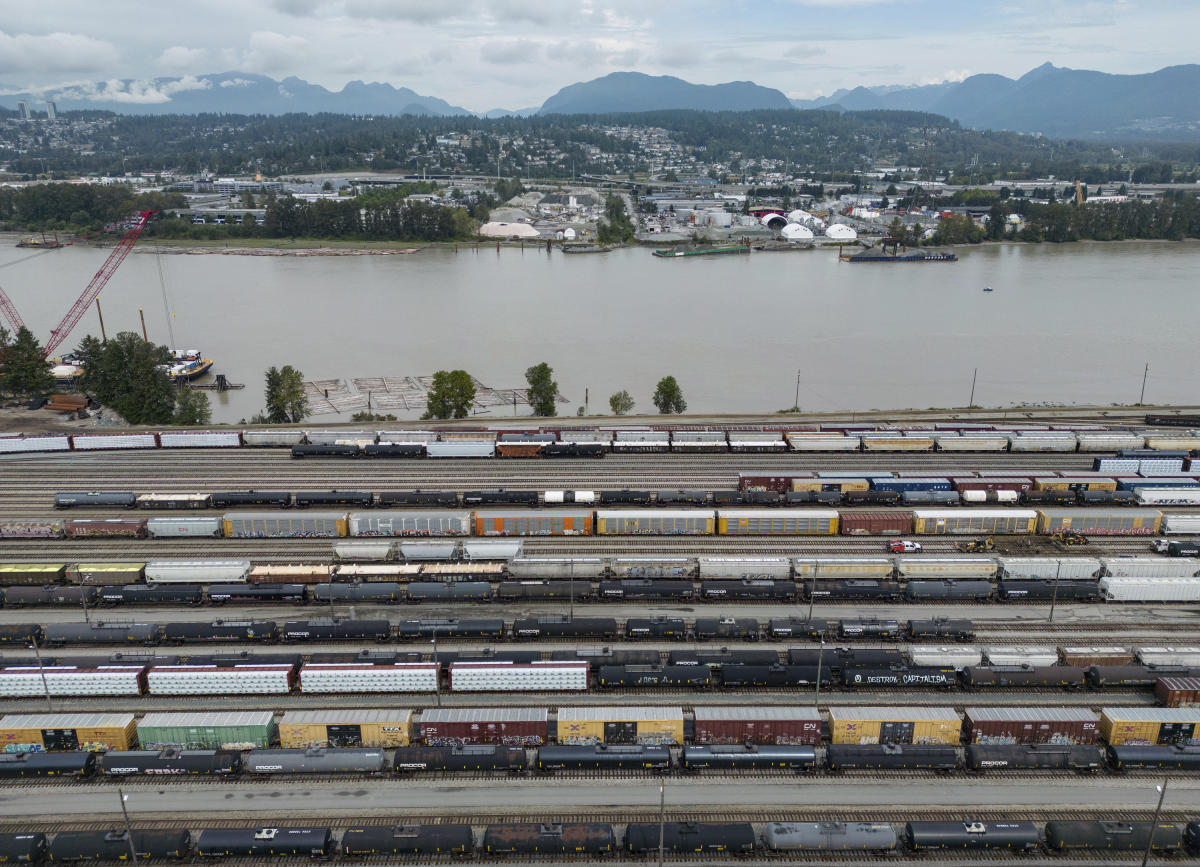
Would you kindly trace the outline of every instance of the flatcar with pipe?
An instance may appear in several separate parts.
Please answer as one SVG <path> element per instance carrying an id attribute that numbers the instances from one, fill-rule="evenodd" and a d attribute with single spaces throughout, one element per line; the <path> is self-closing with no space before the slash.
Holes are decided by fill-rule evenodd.
<path id="1" fill-rule="evenodd" d="M 668 771 L 671 766 L 671 754 L 668 747 L 656 745 L 616 745 L 599 744 L 595 745 L 563 745 L 538 747 L 535 766 L 541 771 L 574 770 L 639 770 Z"/>

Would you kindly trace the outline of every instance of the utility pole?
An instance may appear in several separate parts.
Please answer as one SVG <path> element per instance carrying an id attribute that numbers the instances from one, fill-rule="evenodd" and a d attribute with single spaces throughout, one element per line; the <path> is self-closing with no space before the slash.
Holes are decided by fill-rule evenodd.
<path id="1" fill-rule="evenodd" d="M 813 609 L 815 601 L 815 588 L 817 572 L 819 568 L 819 563 L 814 562 L 812 576 L 810 582 L 810 586 L 809 591 L 810 601 L 808 613 L 808 620 L 810 624 L 811 622 L 813 614 Z"/>
<path id="2" fill-rule="evenodd" d="M 138 857 L 133 837 L 133 834 L 126 806 L 126 801 L 128 796 L 124 794 L 122 788 L 118 786 L 117 790 L 120 800 L 121 811 L 123 815 L 125 828 L 132 862 L 136 864 Z"/>
<path id="3" fill-rule="evenodd" d="M 823 636 L 820 641 L 820 649 L 818 659 L 814 697 L 814 709 L 819 708 L 819 696 L 821 680 L 821 675 L 825 642 Z"/>
<path id="4" fill-rule="evenodd" d="M 1149 365 L 1147 361 L 1145 365 L 1142 385 L 1138 405 L 1144 405 L 1144 397 L 1148 373 Z"/>
<path id="5" fill-rule="evenodd" d="M 1145 848 L 1141 862 L 1141 867 L 1146 867 L 1153 845 L 1153 843 L 1166 791 L 1169 778 L 1164 778 L 1163 782 L 1160 786 L 1156 786 L 1159 797 Z"/>
<path id="6" fill-rule="evenodd" d="M 798 368 L 797 372 L 794 403 L 792 409 L 797 412 L 799 411 L 799 392 L 802 370 Z"/>
<path id="7" fill-rule="evenodd" d="M 435 665 L 435 697 L 436 707 L 440 708 L 440 666 L 438 662 L 438 654 L 436 640 L 436 632 L 431 639 L 433 654 L 433 661 Z"/>
<path id="8" fill-rule="evenodd" d="M 665 835 L 667 820 L 667 782 L 665 778 L 659 777 L 659 867 L 662 867 L 662 851 L 664 851 L 664 847 L 662 847 L 662 839 Z"/>
<path id="9" fill-rule="evenodd" d="M 974 395 L 975 391 L 978 368 L 974 368 L 970 396 L 967 408 L 969 409 L 974 406 Z"/>
<path id="10" fill-rule="evenodd" d="M 41 655 L 36 634 L 33 638 L 31 646 L 35 653 L 37 659 L 41 681 L 48 711 L 53 714 L 53 707 L 45 672 L 44 664 Z"/>
<path id="11" fill-rule="evenodd" d="M 1057 595 L 1061 573 L 1061 560 L 1057 563 L 1055 580 L 1053 585 L 1052 600 L 1050 608 L 1048 622 L 1052 624 L 1056 603 Z"/>

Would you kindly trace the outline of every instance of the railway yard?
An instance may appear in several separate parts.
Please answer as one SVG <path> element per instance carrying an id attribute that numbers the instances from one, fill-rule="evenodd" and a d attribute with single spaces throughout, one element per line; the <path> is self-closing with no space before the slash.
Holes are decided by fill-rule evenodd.
<path id="1" fill-rule="evenodd" d="M 659 859 L 675 863 L 995 863 L 1117 864 L 1188 862 L 1200 855 L 1200 560 L 1176 544 L 1200 538 L 1200 431 L 1130 424 L 1117 431 L 1059 418 L 1013 430 L 979 421 L 928 447 L 886 449 L 888 437 L 922 438 L 924 431 L 758 431 L 690 432 L 660 450 L 658 433 L 508 433 L 507 457 L 437 457 L 427 431 L 375 436 L 371 444 L 408 443 L 420 459 L 367 458 L 361 432 L 332 432 L 296 460 L 299 431 L 255 431 L 213 447 L 168 448 L 167 435 L 136 434 L 136 447 L 66 444 L 0 452 L 0 857 L 71 860 L 183 860 L 285 865 L 322 857 L 353 865 L 459 861 L 586 864 Z M 891 539 L 920 542 L 914 553 L 890 551 Z"/>

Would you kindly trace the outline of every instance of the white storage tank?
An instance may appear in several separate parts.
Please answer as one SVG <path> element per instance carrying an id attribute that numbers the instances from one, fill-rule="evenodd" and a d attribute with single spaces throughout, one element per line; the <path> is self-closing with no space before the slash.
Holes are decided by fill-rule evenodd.
<path id="1" fill-rule="evenodd" d="M 813 240 L 815 236 L 813 231 L 806 226 L 795 223 L 790 223 L 782 228 L 781 233 L 781 237 L 786 241 L 790 243 L 800 243 L 809 242 Z"/>
<path id="2" fill-rule="evenodd" d="M 1035 667 L 1045 667 L 1057 664 L 1059 658 L 1057 648 L 1048 646 L 984 646 L 982 650 L 990 665 L 997 666 L 1014 666 L 1027 665 Z"/>
<path id="3" fill-rule="evenodd" d="M 938 666 L 951 665 L 960 670 L 968 666 L 977 666 L 981 664 L 982 652 L 979 648 L 967 646 L 939 646 L 915 645 L 909 648 L 909 658 L 911 663 L 916 666 Z"/>
<path id="4" fill-rule="evenodd" d="M 1108 599 L 1120 602 L 1159 602 L 1174 601 L 1193 602 L 1200 601 L 1200 578 L 1192 577 L 1167 577 L 1149 578 L 1107 577 L 1100 580 L 1100 588 Z"/>

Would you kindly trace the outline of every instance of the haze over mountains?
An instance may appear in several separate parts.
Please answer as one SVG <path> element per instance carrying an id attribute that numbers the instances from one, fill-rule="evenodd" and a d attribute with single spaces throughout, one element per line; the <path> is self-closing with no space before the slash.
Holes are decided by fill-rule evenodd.
<path id="1" fill-rule="evenodd" d="M 920 86 L 863 86 L 811 100 L 789 100 L 781 91 L 745 81 L 703 86 L 669 76 L 651 76 L 636 72 L 619 72 L 564 87 L 537 108 L 487 111 L 485 117 L 654 111 L 664 109 L 723 110 L 788 109 L 866 110 L 885 109 L 925 111 L 950 117 L 969 127 L 1012 130 L 1063 137 L 1150 137 L 1189 140 L 1200 139 L 1200 65 L 1173 66 L 1143 75 L 1118 75 L 1062 68 L 1046 63 L 1016 79 L 994 74 L 973 75 L 962 81 Z M 475 114 L 444 100 L 387 84 L 352 81 L 336 92 L 292 76 L 279 82 L 261 74 L 229 73 L 140 81 L 103 82 L 30 96 L 35 110 L 44 98 L 56 99 L 58 110 L 101 109 L 128 114 L 202 113 L 277 114 L 292 112 L 392 115 L 409 114 L 448 116 Z M 0 96 L 0 105 L 14 108 L 20 95 Z"/>

